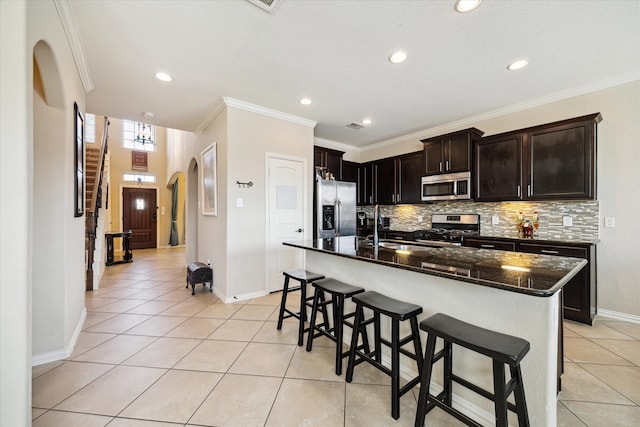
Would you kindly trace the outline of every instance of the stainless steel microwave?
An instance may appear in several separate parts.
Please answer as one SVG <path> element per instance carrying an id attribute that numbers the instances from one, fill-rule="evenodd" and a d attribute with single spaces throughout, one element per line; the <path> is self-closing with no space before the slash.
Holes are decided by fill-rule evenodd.
<path id="1" fill-rule="evenodd" d="M 450 200 L 462 200 L 471 198 L 471 172 L 461 172 L 459 173 L 443 174 L 437 175 L 425 176 L 421 178 L 421 201 Z"/>

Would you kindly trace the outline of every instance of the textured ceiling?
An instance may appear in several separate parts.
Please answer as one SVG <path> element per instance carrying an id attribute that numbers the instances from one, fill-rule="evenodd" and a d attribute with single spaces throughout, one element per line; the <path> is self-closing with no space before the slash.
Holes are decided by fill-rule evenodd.
<path id="1" fill-rule="evenodd" d="M 478 9 L 465 15 L 454 12 L 453 1 L 417 1 L 281 0 L 272 15 L 245 0 L 187 1 L 77 1 L 70 0 L 94 89 L 87 95 L 87 111 L 112 117 L 143 120 L 142 113 L 148 111 L 155 113 L 154 124 L 194 132 L 220 104 L 224 96 L 317 121 L 316 137 L 360 147 L 571 90 L 640 78 L 640 1 L 484 1 Z M 386 58 L 398 48 L 408 53 L 407 62 L 394 66 Z M 507 64 L 524 56 L 531 64 L 518 72 L 506 71 Z M 369 116 L 374 123 L 360 130 L 349 129 L 346 124 L 360 121 Z M 170 84 L 156 80 L 153 73 L 162 70 L 174 76 Z M 314 100 L 311 106 L 301 106 L 298 101 L 305 96 Z"/>

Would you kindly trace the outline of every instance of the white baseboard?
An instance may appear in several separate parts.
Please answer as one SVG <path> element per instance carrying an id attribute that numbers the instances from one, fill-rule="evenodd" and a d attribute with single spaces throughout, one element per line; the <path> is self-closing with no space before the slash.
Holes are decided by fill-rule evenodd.
<path id="1" fill-rule="evenodd" d="M 32 366 L 38 366 L 47 363 L 64 359 L 70 356 L 73 352 L 76 343 L 87 315 L 86 306 L 83 310 L 74 332 L 65 348 L 50 351 L 34 355 L 32 355 Z"/>
<path id="2" fill-rule="evenodd" d="M 640 316 L 623 313 L 609 310 L 599 309 L 598 308 L 598 312 L 597 316 L 601 316 L 610 319 L 629 322 L 634 323 L 640 324 Z"/>
<path id="3" fill-rule="evenodd" d="M 244 294 L 236 295 L 232 297 L 224 298 L 220 298 L 226 303 L 231 303 L 244 300 L 247 300 L 264 296 L 268 295 L 268 292 L 265 290 L 261 291 L 258 291 Z"/>

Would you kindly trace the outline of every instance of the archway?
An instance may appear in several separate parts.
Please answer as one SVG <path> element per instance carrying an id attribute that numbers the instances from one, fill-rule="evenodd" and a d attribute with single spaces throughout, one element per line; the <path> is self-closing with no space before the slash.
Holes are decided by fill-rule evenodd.
<path id="1" fill-rule="evenodd" d="M 186 199 L 186 175 L 182 172 L 174 172 L 168 181 L 167 188 L 172 192 L 171 203 L 168 214 L 172 216 L 169 245 L 174 246 L 181 246 L 185 244 L 185 221 Z"/>
<path id="2" fill-rule="evenodd" d="M 74 268 L 83 261 L 75 259 L 82 256 L 83 252 L 70 250 L 76 246 L 70 239 L 81 241 L 83 235 L 74 233 L 78 220 L 83 222 L 84 218 L 74 219 L 71 179 L 72 175 L 73 141 L 72 130 L 73 102 L 66 102 L 62 76 L 50 45 L 40 40 L 33 48 L 33 201 L 32 218 L 33 232 L 32 269 L 33 279 L 32 302 L 32 341 L 33 363 L 38 364 L 66 357 L 66 352 L 71 336 L 84 307 L 84 284 L 79 274 L 75 274 Z"/>

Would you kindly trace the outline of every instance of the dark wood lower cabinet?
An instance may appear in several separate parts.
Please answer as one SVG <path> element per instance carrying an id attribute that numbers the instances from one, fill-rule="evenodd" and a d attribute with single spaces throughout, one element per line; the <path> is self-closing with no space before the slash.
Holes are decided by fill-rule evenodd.
<path id="1" fill-rule="evenodd" d="M 550 255 L 581 258 L 586 259 L 589 263 L 569 281 L 563 288 L 563 314 L 566 319 L 591 325 L 597 312 L 596 255 L 596 244 L 566 243 L 559 244 L 539 241 L 525 241 L 517 239 L 471 238 L 465 241 L 466 246 L 471 247 Z"/>

